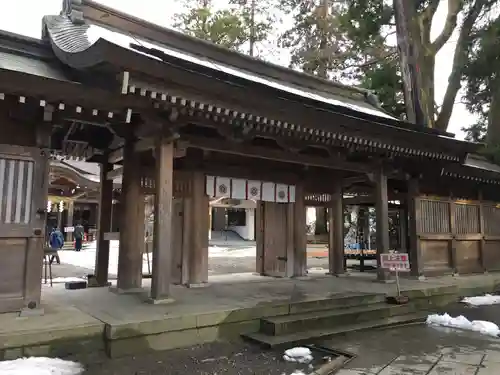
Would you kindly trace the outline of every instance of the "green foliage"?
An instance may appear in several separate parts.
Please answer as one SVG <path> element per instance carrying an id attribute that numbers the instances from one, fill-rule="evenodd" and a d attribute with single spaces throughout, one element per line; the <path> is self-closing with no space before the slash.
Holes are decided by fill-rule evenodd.
<path id="1" fill-rule="evenodd" d="M 382 108 L 398 117 L 403 117 L 405 112 L 402 82 L 396 48 L 387 43 L 387 37 L 394 33 L 394 28 L 391 24 L 393 16 L 393 10 L 391 6 L 379 0 L 308 1 L 296 0 L 282 0 L 282 9 L 293 16 L 294 25 L 281 36 L 280 45 L 291 50 L 291 66 L 322 77 L 351 83 L 373 91 L 379 98 Z"/>
<path id="2" fill-rule="evenodd" d="M 227 48 L 233 50 L 243 51 L 248 43 L 251 45 L 251 54 L 253 54 L 254 45 L 267 39 L 271 30 L 274 18 L 269 15 L 269 8 L 272 5 L 271 0 L 265 0 L 268 7 L 259 6 L 255 5 L 260 2 L 249 0 L 230 0 L 229 7 L 221 9 L 217 9 L 211 0 L 184 0 L 184 9 L 175 15 L 174 20 L 174 27 L 189 35 L 202 39 Z"/>
<path id="3" fill-rule="evenodd" d="M 236 50 L 240 48 L 248 38 L 241 16 L 228 10 L 215 10 L 211 2 L 207 0 L 203 1 L 193 0 L 187 0 L 184 5 L 185 10 L 175 15 L 175 21 L 174 26 L 187 34 L 216 44 L 227 48 Z"/>
<path id="4" fill-rule="evenodd" d="M 466 88 L 463 100 L 468 110 L 479 117 L 478 122 L 470 126 L 462 129 L 467 134 L 466 139 L 480 142 L 484 142 L 488 126 L 488 120 L 490 112 L 490 104 L 493 98 L 493 93 L 497 90 L 500 83 L 500 17 L 493 20 L 482 25 L 483 26 L 475 31 L 475 37 L 468 57 L 468 61 L 464 73 L 464 79 L 466 83 Z M 495 153 L 495 150 L 488 150 L 487 154 Z"/>

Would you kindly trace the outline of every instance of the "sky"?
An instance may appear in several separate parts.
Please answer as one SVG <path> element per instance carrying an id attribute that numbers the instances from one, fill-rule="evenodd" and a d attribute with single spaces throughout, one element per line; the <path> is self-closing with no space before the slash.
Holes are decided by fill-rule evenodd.
<path id="1" fill-rule="evenodd" d="M 41 20 L 43 15 L 58 14 L 62 6 L 62 0 L 26 0 L 22 1 L 4 0 L 0 14 L 0 29 L 40 39 L 41 33 Z M 98 0 L 100 3 L 168 28 L 171 24 L 171 16 L 176 10 L 172 9 L 171 0 Z M 447 44 L 442 48 L 437 57 L 435 75 L 435 92 L 437 104 L 441 104 L 442 98 L 447 85 L 448 77 L 451 71 L 451 62 L 457 38 L 456 32 Z M 463 139 L 464 135 L 460 129 L 473 123 L 475 118 L 468 112 L 462 104 L 455 104 L 453 114 L 447 131 L 457 134 L 457 138 Z M 444 25 L 447 0 L 441 0 L 440 6 L 435 17 L 432 30 L 432 37 L 436 37 Z M 274 57 L 273 62 L 286 65 L 290 56 L 285 51 Z M 214 0 L 214 2 L 224 5 L 227 0 Z M 460 102 L 460 93 L 455 100 Z"/>

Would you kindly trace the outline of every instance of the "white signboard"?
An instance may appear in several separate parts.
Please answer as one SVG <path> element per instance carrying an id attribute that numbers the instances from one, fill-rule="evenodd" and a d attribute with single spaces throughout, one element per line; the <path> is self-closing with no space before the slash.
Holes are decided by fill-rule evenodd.
<path id="1" fill-rule="evenodd" d="M 72 226 L 70 227 L 64 227 L 64 232 L 69 233 L 75 232 L 74 231 L 74 227 Z"/>
<path id="2" fill-rule="evenodd" d="M 400 272 L 406 272 L 410 271 L 410 266 L 409 257 L 407 253 L 384 253 L 380 255 L 380 266 L 384 269 L 388 269 Z"/>

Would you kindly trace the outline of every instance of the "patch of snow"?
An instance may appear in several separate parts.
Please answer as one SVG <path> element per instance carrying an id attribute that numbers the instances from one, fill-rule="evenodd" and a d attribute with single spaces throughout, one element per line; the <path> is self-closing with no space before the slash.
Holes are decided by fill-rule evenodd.
<path id="1" fill-rule="evenodd" d="M 284 353 L 283 358 L 285 361 L 292 362 L 303 363 L 305 364 L 311 362 L 313 359 L 313 357 L 310 349 L 303 347 L 297 347 L 286 350 Z"/>
<path id="2" fill-rule="evenodd" d="M 31 357 L 27 358 L 22 358 L 14 360 L 0 362 L 0 374 L 5 375 L 79 375 L 83 373 L 83 366 L 78 363 L 55 358 L 35 357 Z"/>
<path id="3" fill-rule="evenodd" d="M 426 322 L 429 325 L 433 325 L 454 328 L 471 331 L 478 332 L 482 334 L 492 336 L 497 338 L 500 333 L 500 328 L 494 323 L 487 321 L 483 321 L 479 320 L 469 321 L 465 316 L 452 317 L 446 313 L 442 315 L 436 314 L 428 315 Z"/>
<path id="4" fill-rule="evenodd" d="M 303 371 L 297 370 L 296 370 L 290 375 L 306 375 Z"/>
<path id="5" fill-rule="evenodd" d="M 53 283 L 59 283 L 74 282 L 78 282 L 87 281 L 85 278 L 71 277 L 57 277 L 52 279 Z"/>
<path id="6" fill-rule="evenodd" d="M 467 297 L 463 298 L 461 302 L 471 305 L 476 306 L 489 305 L 500 304 L 500 296 L 496 295 L 493 295 L 487 294 L 483 296 Z"/>

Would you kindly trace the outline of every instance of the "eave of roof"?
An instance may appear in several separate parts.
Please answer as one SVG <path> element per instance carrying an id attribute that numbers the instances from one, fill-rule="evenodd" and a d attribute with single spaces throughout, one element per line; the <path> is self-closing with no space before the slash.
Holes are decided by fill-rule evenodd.
<path id="1" fill-rule="evenodd" d="M 105 63 L 116 64 L 124 70 L 132 68 L 126 65 L 130 60 L 140 60 L 145 72 L 151 70 L 147 68 L 166 63 L 161 58 L 131 49 L 130 46 L 121 46 L 100 37 L 94 43 L 90 42 L 88 34 L 89 25 L 85 24 L 74 25 L 66 16 L 45 16 L 44 21 L 46 29 L 45 35 L 49 38 L 56 54 L 65 63 L 75 68 L 91 68 Z M 372 120 L 362 119 L 370 126 L 396 130 L 401 134 L 405 133 L 423 136 L 430 136 L 436 141 L 435 131 L 418 127 L 409 128 L 406 123 L 377 116 L 371 116 Z M 437 136 L 442 139 L 441 144 L 451 148 L 455 154 L 459 154 L 463 160 L 467 153 L 474 152 L 481 146 L 451 138 L 448 134 Z M 331 105 L 327 106 L 313 99 L 308 99 L 299 99 L 303 104 L 323 110 L 339 113 L 339 108 Z M 246 81 L 247 85 L 251 84 L 263 86 L 263 84 L 253 82 L 222 72 L 225 76 L 226 82 L 229 78 L 234 81 Z M 267 88 L 274 90 L 281 97 L 287 96 L 299 101 L 296 95 L 290 94 L 275 88 Z M 129 59 L 122 59 L 118 61 L 112 61 L 120 49 Z M 342 114 L 349 117 L 360 118 L 360 112 L 350 110 L 351 114 Z M 171 58 L 178 64 L 194 64 L 175 57 Z M 207 67 L 202 67 L 207 70 L 211 70 L 210 76 L 222 73 L 218 70 Z M 173 64 L 169 60 L 167 64 Z"/>

